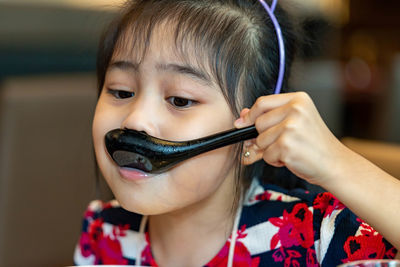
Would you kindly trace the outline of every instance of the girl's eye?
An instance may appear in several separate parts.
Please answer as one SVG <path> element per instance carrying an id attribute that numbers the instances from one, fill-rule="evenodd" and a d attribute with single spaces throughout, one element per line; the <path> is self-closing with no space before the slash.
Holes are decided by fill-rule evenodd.
<path id="1" fill-rule="evenodd" d="M 168 99 L 171 104 L 176 107 L 181 108 L 187 108 L 191 106 L 196 103 L 196 101 L 187 99 L 186 98 L 176 97 L 171 97 Z"/>
<path id="2" fill-rule="evenodd" d="M 108 89 L 108 93 L 115 97 L 115 98 L 120 99 L 124 99 L 132 97 L 136 94 L 133 92 L 122 90 Z"/>

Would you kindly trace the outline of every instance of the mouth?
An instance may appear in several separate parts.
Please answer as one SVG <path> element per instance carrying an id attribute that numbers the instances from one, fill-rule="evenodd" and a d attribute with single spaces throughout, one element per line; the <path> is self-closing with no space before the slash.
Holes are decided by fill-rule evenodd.
<path id="1" fill-rule="evenodd" d="M 150 178 L 151 176 L 150 174 L 143 171 L 139 169 L 127 167 L 120 167 L 119 170 L 120 175 L 125 179 L 128 180 L 135 181 L 143 179 Z"/>

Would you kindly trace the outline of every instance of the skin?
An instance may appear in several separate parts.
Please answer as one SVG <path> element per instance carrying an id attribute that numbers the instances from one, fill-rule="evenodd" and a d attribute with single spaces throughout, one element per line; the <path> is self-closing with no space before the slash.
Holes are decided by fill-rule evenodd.
<path id="1" fill-rule="evenodd" d="M 311 183 L 321 186 L 333 194 L 356 214 L 373 227 L 398 249 L 400 248 L 400 181 L 386 173 L 364 158 L 347 148 L 332 134 L 323 121 L 309 96 L 302 92 L 260 97 L 251 108 L 242 110 L 240 118 L 235 121 L 235 126 L 241 128 L 254 124 L 259 134 L 258 138 L 245 142 L 245 151 L 250 151 L 250 156 L 243 159 L 243 164 L 251 164 L 262 159 L 268 163 L 277 167 L 285 166 L 295 174 Z"/>
<path id="2" fill-rule="evenodd" d="M 221 91 L 211 79 L 203 79 L 209 75 L 194 75 L 193 70 L 200 72 L 200 68 L 193 63 L 180 60 L 171 42 L 165 39 L 165 30 L 160 28 L 153 33 L 148 50 L 140 64 L 136 56 L 124 51 L 115 51 L 105 78 L 105 83 L 96 108 L 93 126 L 93 137 L 96 156 L 102 173 L 122 207 L 130 211 L 149 216 L 149 233 L 154 257 L 160 266 L 196 266 L 208 263 L 222 247 L 231 233 L 234 215 L 230 209 L 234 200 L 233 148 L 229 146 L 200 155 L 184 162 L 164 173 L 151 175 L 144 179 L 131 181 L 125 178 L 106 151 L 104 137 L 107 132 L 116 128 L 127 128 L 145 132 L 150 135 L 164 139 L 179 141 L 194 139 L 232 128 L 235 119 Z M 181 66 L 191 66 L 191 72 Z M 163 43 L 162 48 L 158 44 Z"/>

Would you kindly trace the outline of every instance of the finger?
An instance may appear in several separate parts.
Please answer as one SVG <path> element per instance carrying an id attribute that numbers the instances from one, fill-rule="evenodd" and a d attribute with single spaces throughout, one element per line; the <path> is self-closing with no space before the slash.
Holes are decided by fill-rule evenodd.
<path id="1" fill-rule="evenodd" d="M 276 167 L 282 167 L 286 165 L 281 161 L 280 162 L 279 157 L 277 153 L 265 151 L 263 155 L 263 160 L 270 165 Z"/>
<path id="2" fill-rule="evenodd" d="M 247 126 L 249 125 L 244 125 L 244 116 L 248 113 L 250 109 L 248 108 L 244 108 L 240 113 L 240 117 L 234 122 L 234 126 L 237 128 L 242 128 Z"/>
<path id="3" fill-rule="evenodd" d="M 268 129 L 280 123 L 287 118 L 290 114 L 290 105 L 286 104 L 286 105 L 279 107 L 261 115 L 256 119 L 255 124 L 256 128 L 259 133 L 262 133 Z"/>
<path id="4" fill-rule="evenodd" d="M 282 124 L 285 124 L 283 123 L 274 126 L 265 131 L 261 132 L 257 137 L 255 141 L 255 143 L 260 149 L 264 150 L 266 149 L 276 141 L 281 135 L 284 132 L 285 128 Z"/>
<path id="5" fill-rule="evenodd" d="M 240 117 L 234 122 L 234 126 L 237 128 L 242 128 L 247 126 L 249 125 L 244 124 L 244 116 L 251 110 L 248 108 L 244 108 L 240 113 Z"/>
<path id="6" fill-rule="evenodd" d="M 263 154 L 262 157 L 265 162 L 275 167 L 281 167 L 285 166 L 285 164 L 282 160 L 282 151 L 278 143 L 273 143 L 273 144 L 266 149 L 265 149 Z"/>
<path id="7" fill-rule="evenodd" d="M 250 109 L 248 108 L 244 108 L 240 113 L 240 117 L 244 117 L 245 114 L 249 112 Z"/>
<path id="8" fill-rule="evenodd" d="M 256 119 L 262 114 L 279 107 L 284 105 L 291 101 L 297 97 L 303 97 L 303 93 L 295 92 L 297 93 L 290 93 L 271 95 L 259 97 L 255 103 L 245 115 L 244 114 L 243 120 L 237 123 L 241 126 L 248 126 L 254 124 Z"/>

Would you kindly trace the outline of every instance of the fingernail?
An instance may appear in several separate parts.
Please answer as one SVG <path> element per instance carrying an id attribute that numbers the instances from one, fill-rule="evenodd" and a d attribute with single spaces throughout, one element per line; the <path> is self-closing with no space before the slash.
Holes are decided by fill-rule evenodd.
<path id="1" fill-rule="evenodd" d="M 238 118 L 234 123 L 234 126 L 238 127 L 244 124 L 244 121 L 242 117 Z"/>

